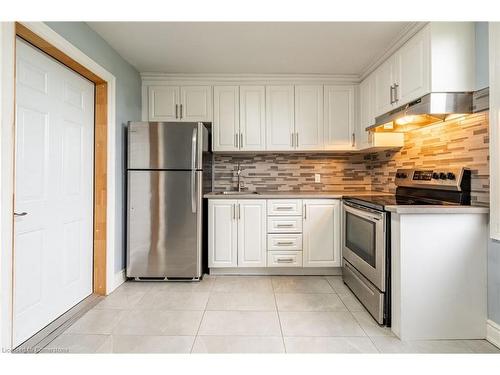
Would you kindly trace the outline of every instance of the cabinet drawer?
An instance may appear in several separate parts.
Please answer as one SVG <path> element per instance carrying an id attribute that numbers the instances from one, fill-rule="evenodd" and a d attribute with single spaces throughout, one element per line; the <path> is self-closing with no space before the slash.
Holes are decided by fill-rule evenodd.
<path id="1" fill-rule="evenodd" d="M 274 251 L 272 252 L 268 252 L 268 261 L 267 263 L 268 267 L 302 267 L 302 251 Z"/>
<path id="2" fill-rule="evenodd" d="M 267 229 L 268 233 L 302 233 L 302 216 L 272 216 L 268 217 L 267 224 Z"/>
<path id="3" fill-rule="evenodd" d="M 273 215 L 283 216 L 298 215 L 302 216 L 302 200 L 289 200 L 280 199 L 276 200 L 268 200 L 268 215 L 272 216 Z"/>
<path id="4" fill-rule="evenodd" d="M 267 249 L 271 251 L 274 250 L 302 250 L 302 234 L 268 234 L 267 239 Z"/>

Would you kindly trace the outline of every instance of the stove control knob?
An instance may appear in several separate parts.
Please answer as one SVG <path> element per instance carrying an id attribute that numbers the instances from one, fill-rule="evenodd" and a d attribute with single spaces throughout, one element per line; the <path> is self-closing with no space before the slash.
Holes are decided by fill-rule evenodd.
<path id="1" fill-rule="evenodd" d="M 449 172 L 448 174 L 447 172 L 447 178 L 450 180 L 455 180 L 455 178 L 456 178 L 454 173 Z"/>
<path id="2" fill-rule="evenodd" d="M 440 173 L 439 174 L 439 178 L 443 180 L 446 180 L 447 178 L 446 174 L 442 172 Z"/>
<path id="3" fill-rule="evenodd" d="M 432 178 L 435 179 L 439 179 L 439 174 L 435 172 L 432 174 Z"/>

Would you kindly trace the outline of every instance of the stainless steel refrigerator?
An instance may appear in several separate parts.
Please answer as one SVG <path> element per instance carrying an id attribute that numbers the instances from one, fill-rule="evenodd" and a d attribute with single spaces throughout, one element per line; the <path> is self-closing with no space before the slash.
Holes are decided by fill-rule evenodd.
<path id="1" fill-rule="evenodd" d="M 139 279 L 199 279 L 202 274 L 202 258 L 204 227 L 204 210 L 202 197 L 204 192 L 211 191 L 211 157 L 209 145 L 209 126 L 202 123 L 148 122 L 130 122 L 128 126 L 127 189 L 127 277 Z"/>

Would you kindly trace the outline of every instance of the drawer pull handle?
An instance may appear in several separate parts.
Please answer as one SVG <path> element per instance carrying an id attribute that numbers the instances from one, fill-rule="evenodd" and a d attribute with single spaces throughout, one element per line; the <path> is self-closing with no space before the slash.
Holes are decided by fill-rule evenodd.
<path id="1" fill-rule="evenodd" d="M 280 206 L 275 208 L 277 209 L 275 210 L 292 210 L 293 208 L 294 207 L 286 206 Z"/>
<path id="2" fill-rule="evenodd" d="M 293 263 L 293 258 L 280 258 L 276 259 L 276 262 L 279 263 Z"/>
<path id="3" fill-rule="evenodd" d="M 278 240 L 277 245 L 293 245 L 293 242 L 292 241 L 282 242 L 284 241 L 279 241 Z"/>
<path id="4" fill-rule="evenodd" d="M 291 224 L 278 224 L 276 225 L 277 227 L 278 228 L 292 227 L 295 225 Z"/>

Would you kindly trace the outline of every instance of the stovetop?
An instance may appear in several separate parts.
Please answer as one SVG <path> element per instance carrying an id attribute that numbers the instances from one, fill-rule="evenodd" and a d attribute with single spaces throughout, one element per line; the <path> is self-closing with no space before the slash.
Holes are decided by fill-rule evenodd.
<path id="1" fill-rule="evenodd" d="M 364 195 L 362 196 L 348 196 L 344 197 L 344 201 L 347 201 L 381 211 L 385 210 L 385 206 L 404 205 L 457 205 L 457 203 L 434 199 L 420 197 L 416 197 L 397 195 Z"/>
<path id="2" fill-rule="evenodd" d="M 392 195 L 377 195 L 351 196 L 343 197 L 345 201 L 378 210 L 383 211 L 386 206 L 403 205 L 470 205 L 471 171 L 465 168 L 452 168 L 450 167 L 445 170 L 415 169 L 398 169 L 395 175 L 396 194 Z"/>

